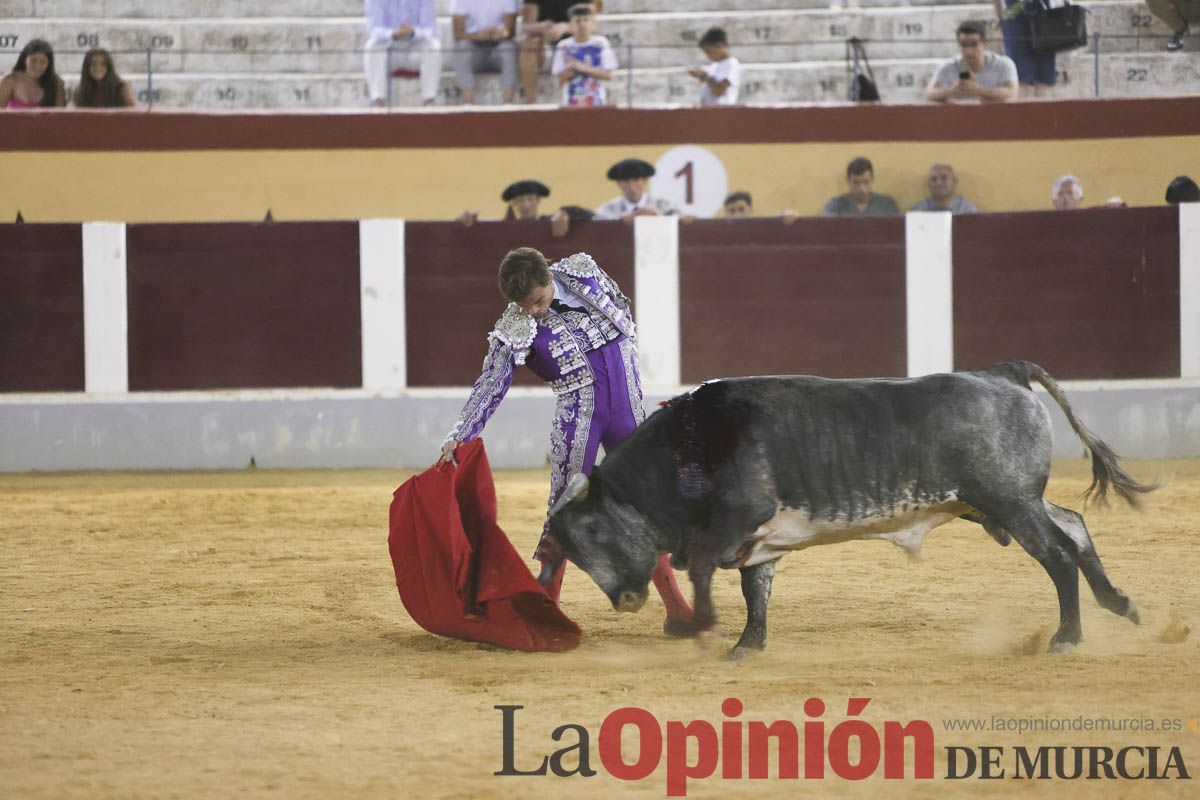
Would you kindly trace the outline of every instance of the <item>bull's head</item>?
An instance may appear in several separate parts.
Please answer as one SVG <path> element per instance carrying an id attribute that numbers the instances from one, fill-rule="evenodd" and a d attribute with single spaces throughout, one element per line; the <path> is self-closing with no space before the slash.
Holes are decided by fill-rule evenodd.
<path id="1" fill-rule="evenodd" d="M 645 518 L 630 506 L 618 500 L 606 486 L 597 467 L 590 479 L 582 474 L 574 475 L 550 513 L 550 535 L 544 549 L 548 557 L 538 581 L 546 586 L 564 559 L 569 559 L 591 576 L 618 611 L 638 611 L 646 600 L 649 582 L 658 554 L 653 535 Z"/>

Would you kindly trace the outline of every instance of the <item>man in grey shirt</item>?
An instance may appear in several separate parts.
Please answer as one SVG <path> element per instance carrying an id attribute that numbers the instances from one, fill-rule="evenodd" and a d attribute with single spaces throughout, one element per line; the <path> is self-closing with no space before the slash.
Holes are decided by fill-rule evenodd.
<path id="1" fill-rule="evenodd" d="M 892 196 L 871 192 L 873 180 L 873 166 L 870 160 L 864 157 L 857 157 L 848 164 L 846 175 L 849 193 L 830 198 L 822 210 L 822 216 L 884 216 L 901 214 Z"/>
<path id="2" fill-rule="evenodd" d="M 1011 58 L 985 49 L 986 25 L 977 21 L 966 21 L 957 28 L 957 36 L 961 56 L 949 60 L 936 71 L 926 93 L 926 100 L 942 103 L 954 101 L 1005 102 L 1016 100 L 1018 95 L 1018 78 L 1016 66 Z"/>
<path id="3" fill-rule="evenodd" d="M 948 211 L 954 214 L 965 213 L 977 213 L 978 209 L 967 199 L 956 193 L 958 180 L 953 167 L 947 164 L 934 164 L 929 170 L 927 181 L 930 194 L 912 207 L 911 211 Z"/>

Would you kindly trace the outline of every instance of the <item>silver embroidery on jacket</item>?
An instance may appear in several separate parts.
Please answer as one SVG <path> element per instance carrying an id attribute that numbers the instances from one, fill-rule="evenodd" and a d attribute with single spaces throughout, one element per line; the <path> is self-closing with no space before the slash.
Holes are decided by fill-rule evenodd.
<path id="1" fill-rule="evenodd" d="M 646 418 L 643 402 L 643 395 L 640 383 L 640 378 L 636 362 L 636 347 L 631 339 L 623 339 L 619 345 L 630 405 L 636 424 L 641 424 Z"/>

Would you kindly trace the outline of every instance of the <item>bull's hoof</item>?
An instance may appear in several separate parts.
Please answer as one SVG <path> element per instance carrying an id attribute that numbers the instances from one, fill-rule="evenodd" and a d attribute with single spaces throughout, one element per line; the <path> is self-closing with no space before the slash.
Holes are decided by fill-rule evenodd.
<path id="1" fill-rule="evenodd" d="M 1048 652 L 1058 654 L 1066 654 L 1072 652 L 1075 648 L 1077 644 L 1064 641 L 1051 642 Z"/>
<path id="2" fill-rule="evenodd" d="M 721 652 L 725 646 L 723 634 L 714 628 L 699 631 L 695 636 L 695 640 L 702 651 L 713 654 L 717 654 Z"/>
<path id="3" fill-rule="evenodd" d="M 739 661 L 754 657 L 758 655 L 762 652 L 762 648 L 743 646 L 739 645 L 731 649 L 724 657 L 725 660 L 732 661 Z"/>
<path id="4" fill-rule="evenodd" d="M 1128 619 L 1135 624 L 1140 625 L 1140 615 L 1136 606 L 1132 600 L 1128 600 L 1128 607 L 1124 615 Z"/>
<path id="5" fill-rule="evenodd" d="M 663 624 L 663 632 L 666 636 L 680 638 L 689 638 L 697 636 L 701 630 L 693 621 L 672 617 L 667 617 Z"/>

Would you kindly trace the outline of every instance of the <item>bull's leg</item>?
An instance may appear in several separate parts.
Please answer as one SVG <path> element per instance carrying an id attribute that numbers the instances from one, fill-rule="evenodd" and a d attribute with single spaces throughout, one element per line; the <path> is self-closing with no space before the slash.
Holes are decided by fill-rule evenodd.
<path id="1" fill-rule="evenodd" d="M 1123 592 L 1111 584 L 1095 550 L 1094 545 L 1080 514 L 1044 500 L 1044 505 L 1050 517 L 1064 533 L 1063 544 L 1074 556 L 1094 594 L 1097 601 L 1101 606 L 1120 616 L 1126 617 L 1136 624 L 1140 622 L 1138 611 L 1132 600 Z"/>
<path id="2" fill-rule="evenodd" d="M 693 585 L 694 594 L 693 613 L 694 624 L 699 631 L 706 631 L 716 626 L 717 618 L 711 595 L 711 581 L 716 568 L 714 559 L 694 553 L 689 566 L 689 577 Z"/>
<path id="3" fill-rule="evenodd" d="M 1061 533 L 1038 500 L 1037 504 L 1017 509 L 1007 514 L 988 514 L 1043 566 L 1055 584 L 1060 607 L 1060 626 L 1052 638 L 1049 649 L 1053 652 L 1067 652 L 1082 639 L 1079 611 L 1078 580 L 1079 569 L 1075 560 L 1059 541 Z"/>
<path id="4" fill-rule="evenodd" d="M 693 613 L 681 591 L 670 563 L 670 555 L 661 555 L 652 574 L 652 580 L 664 604 L 667 616 L 664 625 L 664 634 L 676 636 L 690 636 L 697 632 L 693 622 Z"/>
<path id="5" fill-rule="evenodd" d="M 738 642 L 727 656 L 732 660 L 741 659 L 765 648 L 767 631 L 766 626 L 766 616 L 775 568 L 775 561 L 770 561 L 753 566 L 741 568 L 741 586 L 747 609 L 747 623 Z"/>

